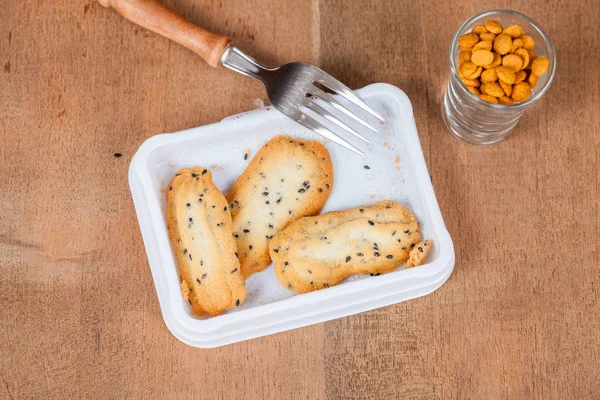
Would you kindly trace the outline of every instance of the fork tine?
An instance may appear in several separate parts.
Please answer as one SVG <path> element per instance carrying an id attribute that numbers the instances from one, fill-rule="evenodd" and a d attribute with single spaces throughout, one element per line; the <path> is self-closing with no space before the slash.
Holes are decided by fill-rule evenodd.
<path id="1" fill-rule="evenodd" d="M 332 91 L 341 95 L 348 100 L 380 120 L 381 121 L 385 122 L 384 118 L 374 110 L 361 99 L 350 89 L 346 86 L 334 78 L 329 75 L 325 73 L 325 75 L 317 79 L 317 81 L 332 90 Z"/>
<path id="2" fill-rule="evenodd" d="M 333 123 L 352 134 L 362 140 L 369 144 L 372 143 L 357 132 L 357 131 L 350 127 L 340 120 L 334 116 L 324 108 L 312 101 L 311 101 L 305 106 L 324 118 Z"/>
<path id="3" fill-rule="evenodd" d="M 331 131 L 320 123 L 315 119 L 303 113 L 299 113 L 299 116 L 295 115 L 293 116 L 294 120 L 309 129 L 314 131 L 325 138 L 330 140 L 335 143 L 344 147 L 362 156 L 364 153 L 357 148 L 340 137 Z"/>
<path id="4" fill-rule="evenodd" d="M 311 90 L 310 94 L 320 99 L 348 117 L 352 119 L 358 123 L 376 133 L 379 131 L 348 110 L 343 106 L 332 96 L 316 86 Z"/>

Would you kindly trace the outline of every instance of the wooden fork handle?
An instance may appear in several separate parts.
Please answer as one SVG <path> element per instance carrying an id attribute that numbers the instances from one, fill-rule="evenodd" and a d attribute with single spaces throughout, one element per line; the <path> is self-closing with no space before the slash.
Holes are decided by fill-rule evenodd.
<path id="1" fill-rule="evenodd" d="M 157 0 L 97 0 L 105 7 L 112 8 L 128 20 L 174 41 L 193 51 L 201 57 L 212 67 L 217 67 L 222 55 L 231 42 L 230 38 L 207 31 L 169 9 Z"/>

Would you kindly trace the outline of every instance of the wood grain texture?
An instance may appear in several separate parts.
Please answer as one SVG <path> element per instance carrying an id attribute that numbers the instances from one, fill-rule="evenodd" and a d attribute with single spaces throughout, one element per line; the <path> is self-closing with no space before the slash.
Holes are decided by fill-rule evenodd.
<path id="1" fill-rule="evenodd" d="M 191 50 L 205 60 L 211 67 L 217 67 L 224 52 L 231 42 L 228 37 L 210 32 L 171 10 L 158 0 L 98 0 L 103 6 L 112 8 L 128 20 L 142 27 L 176 42 Z"/>
<path id="2" fill-rule="evenodd" d="M 457 263 L 451 279 L 433 295 L 370 312 L 213 350 L 194 349 L 177 341 L 168 331 L 161 316 L 127 184 L 127 165 L 138 146 L 151 135 L 202 125 L 254 107 L 254 100 L 267 97 L 259 83 L 233 73 L 210 68 L 191 51 L 134 25 L 95 2 L 74 0 L 36 1 L 2 0 L 0 4 L 0 363 L 0 399 L 120 398 L 269 399 L 516 399 L 600 399 L 600 221 L 598 200 L 600 196 L 600 10 L 596 0 L 529 2 L 505 1 L 408 1 L 308 0 L 288 3 L 275 0 L 167 0 L 164 4 L 206 28 L 233 37 L 238 46 L 271 65 L 297 60 L 317 63 L 354 88 L 382 80 L 401 87 L 411 98 L 423 148 L 440 206 L 455 244 Z M 439 104 L 448 78 L 447 50 L 454 31 L 470 14 L 496 7 L 510 8 L 528 14 L 548 31 L 557 51 L 558 71 L 551 90 L 526 113 L 511 137 L 498 145 L 483 148 L 462 144 L 445 131 Z"/>

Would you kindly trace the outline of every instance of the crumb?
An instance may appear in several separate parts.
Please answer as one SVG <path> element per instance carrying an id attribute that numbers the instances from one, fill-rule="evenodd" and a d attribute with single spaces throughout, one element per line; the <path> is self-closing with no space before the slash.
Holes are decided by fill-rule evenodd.
<path id="1" fill-rule="evenodd" d="M 400 158 L 399 154 L 396 154 L 395 161 L 396 164 L 399 164 L 400 162 Z"/>

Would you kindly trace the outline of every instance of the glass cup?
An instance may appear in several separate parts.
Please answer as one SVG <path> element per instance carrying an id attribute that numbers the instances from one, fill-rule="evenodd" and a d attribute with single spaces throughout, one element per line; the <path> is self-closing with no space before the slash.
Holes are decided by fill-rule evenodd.
<path id="1" fill-rule="evenodd" d="M 554 77 L 556 66 L 556 60 L 553 48 L 547 35 L 534 21 L 519 13 L 507 10 L 491 10 L 476 15 L 467 20 L 459 29 L 455 35 L 450 50 L 450 63 L 451 71 L 448 86 L 443 99 L 442 112 L 444 120 L 449 130 L 458 138 L 471 144 L 486 145 L 496 143 L 504 139 L 507 135 L 516 125 L 527 107 L 542 97 L 549 88 Z M 467 89 L 458 76 L 458 40 L 462 35 L 470 32 L 477 25 L 482 25 L 489 20 L 494 20 L 498 22 L 505 28 L 512 24 L 520 25 L 526 34 L 533 38 L 536 44 L 534 51 L 537 56 L 546 56 L 550 61 L 550 66 L 546 74 L 540 77 L 538 83 L 532 90 L 531 98 L 523 102 L 512 104 L 498 104 L 490 103 L 481 99 Z"/>

